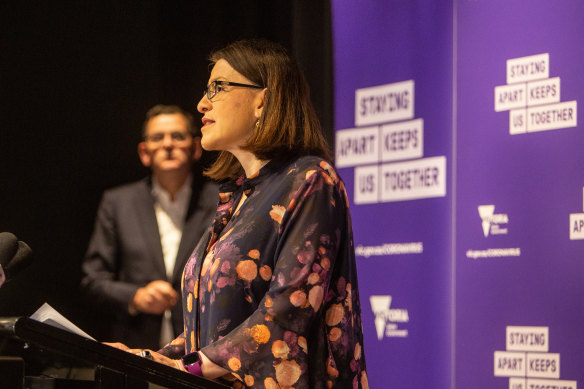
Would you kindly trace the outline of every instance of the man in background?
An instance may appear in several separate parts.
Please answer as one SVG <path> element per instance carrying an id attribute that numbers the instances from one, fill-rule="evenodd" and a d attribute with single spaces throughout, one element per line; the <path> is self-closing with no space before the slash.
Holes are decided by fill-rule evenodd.
<path id="1" fill-rule="evenodd" d="M 138 144 L 138 153 L 142 164 L 151 169 L 151 176 L 139 181 L 105 191 L 97 213 L 95 228 L 83 261 L 81 288 L 91 307 L 99 310 L 100 326 L 107 326 L 106 340 L 119 341 L 129 346 L 157 349 L 182 332 L 183 326 L 180 285 L 183 268 L 191 253 L 215 215 L 218 187 L 213 183 L 205 181 L 194 165 L 201 157 L 200 135 L 195 133 L 191 115 L 176 106 L 156 105 L 147 112 L 143 128 L 143 141 Z"/>

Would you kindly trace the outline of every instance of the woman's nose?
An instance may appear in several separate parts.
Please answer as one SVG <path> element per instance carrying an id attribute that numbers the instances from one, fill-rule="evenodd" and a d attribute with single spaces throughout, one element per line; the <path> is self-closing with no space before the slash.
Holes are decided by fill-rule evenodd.
<path id="1" fill-rule="evenodd" d="M 197 111 L 201 113 L 204 113 L 210 110 L 211 108 L 211 103 L 209 99 L 208 99 L 206 95 L 203 95 L 203 96 L 200 100 L 197 105 Z"/>

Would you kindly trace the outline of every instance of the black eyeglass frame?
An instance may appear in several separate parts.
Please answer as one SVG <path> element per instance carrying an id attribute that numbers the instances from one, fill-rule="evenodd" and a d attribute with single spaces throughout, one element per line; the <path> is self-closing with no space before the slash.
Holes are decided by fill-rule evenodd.
<path id="1" fill-rule="evenodd" d="M 249 84 L 245 84 L 220 80 L 217 80 L 213 81 L 208 85 L 204 91 L 204 95 L 211 101 L 216 95 L 218 91 L 217 90 L 217 85 L 226 86 L 235 86 L 252 88 L 257 89 L 263 89 L 264 87 L 256 85 Z M 210 90 L 213 85 L 214 83 L 214 88 L 213 86 L 214 91 L 213 94 Z"/>

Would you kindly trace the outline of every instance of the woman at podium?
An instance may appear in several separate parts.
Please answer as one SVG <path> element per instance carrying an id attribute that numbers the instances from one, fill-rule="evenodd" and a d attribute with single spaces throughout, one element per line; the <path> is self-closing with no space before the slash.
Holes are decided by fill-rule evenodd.
<path id="1" fill-rule="evenodd" d="M 309 96 L 309 88 L 298 66 L 279 45 L 261 39 L 236 42 L 211 54 L 212 69 L 207 87 L 197 107 L 202 115 L 202 146 L 207 150 L 220 150 L 219 158 L 205 174 L 221 183 L 219 200 L 214 222 L 198 244 L 185 267 L 182 282 L 182 298 L 184 317 L 184 333 L 161 350 L 149 354 L 154 360 L 207 378 L 228 381 L 234 387 L 281 388 L 367 388 L 360 308 L 350 214 L 344 185 L 331 164 L 331 157 Z M 137 354 L 143 350 L 128 350 Z"/>

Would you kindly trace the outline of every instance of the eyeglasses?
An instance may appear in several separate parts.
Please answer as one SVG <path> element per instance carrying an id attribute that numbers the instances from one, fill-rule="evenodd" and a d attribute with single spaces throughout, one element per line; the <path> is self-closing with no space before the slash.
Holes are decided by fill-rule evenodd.
<path id="1" fill-rule="evenodd" d="M 259 89 L 263 89 L 264 87 L 256 85 L 238 83 L 220 80 L 217 80 L 210 83 L 207 87 L 204 93 L 210 101 L 215 97 L 218 92 L 224 91 L 224 86 L 235 86 L 252 88 Z"/>
<path id="2" fill-rule="evenodd" d="M 175 142 L 179 143 L 184 141 L 188 139 L 191 135 L 189 133 L 177 132 L 173 132 L 169 134 L 171 138 L 172 141 Z M 166 135 L 165 133 L 154 133 L 156 134 L 149 135 L 145 137 L 146 141 L 153 143 L 161 143 L 164 139 Z"/>

